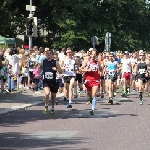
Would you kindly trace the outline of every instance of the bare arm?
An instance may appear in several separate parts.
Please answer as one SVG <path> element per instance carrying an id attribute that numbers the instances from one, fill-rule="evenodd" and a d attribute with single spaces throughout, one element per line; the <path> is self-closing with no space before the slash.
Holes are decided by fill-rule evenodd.
<path id="1" fill-rule="evenodd" d="M 62 74 L 63 71 L 62 70 L 57 60 L 56 62 L 56 67 L 59 73 Z"/>
<path id="2" fill-rule="evenodd" d="M 64 59 L 62 59 L 60 63 L 61 70 L 62 68 L 64 70 L 65 69 L 64 64 Z"/>
<path id="3" fill-rule="evenodd" d="M 102 67 L 100 62 L 98 62 L 99 70 L 101 73 L 102 71 Z"/>
<path id="4" fill-rule="evenodd" d="M 79 69 L 80 72 L 87 72 L 87 69 L 84 68 L 87 66 L 88 61 L 86 60 L 84 61 L 83 62 L 83 63 L 81 67 Z"/>

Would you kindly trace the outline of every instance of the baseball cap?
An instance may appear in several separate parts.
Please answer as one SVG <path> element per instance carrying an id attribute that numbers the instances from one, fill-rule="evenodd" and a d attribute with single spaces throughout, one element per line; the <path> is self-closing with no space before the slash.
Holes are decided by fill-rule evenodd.
<path id="1" fill-rule="evenodd" d="M 143 49 L 142 51 L 141 49 L 139 52 L 140 55 L 140 53 L 144 53 Z"/>
<path id="2" fill-rule="evenodd" d="M 125 51 L 124 54 L 129 54 L 129 52 L 127 51 Z"/>
<path id="3" fill-rule="evenodd" d="M 80 57 L 80 54 L 79 53 L 76 53 L 75 57 L 76 56 Z"/>
<path id="4" fill-rule="evenodd" d="M 93 49 L 94 48 L 90 48 L 89 51 L 92 51 Z"/>

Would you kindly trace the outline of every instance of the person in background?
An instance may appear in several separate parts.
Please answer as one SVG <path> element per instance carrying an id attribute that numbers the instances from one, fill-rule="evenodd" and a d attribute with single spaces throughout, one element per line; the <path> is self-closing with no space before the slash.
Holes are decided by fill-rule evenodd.
<path id="1" fill-rule="evenodd" d="M 40 91 L 38 91 L 38 86 L 40 74 L 40 68 L 38 63 L 36 62 L 34 66 L 33 73 L 34 77 L 33 82 L 33 88 L 35 91 L 35 93 L 40 93 Z"/>
<path id="2" fill-rule="evenodd" d="M 7 76 L 8 70 L 7 72 L 7 68 L 6 64 L 3 68 L 4 73 L 3 80 L 4 93 L 7 92 L 9 92 L 7 88 L 6 89 L 7 81 Z"/>
<path id="3" fill-rule="evenodd" d="M 30 84 L 29 82 L 30 86 L 29 88 L 33 90 L 33 86 L 32 85 L 34 77 L 33 72 L 34 66 L 36 62 L 36 57 L 35 53 L 33 53 L 30 55 L 29 66 L 29 72 Z"/>
<path id="4" fill-rule="evenodd" d="M 28 66 L 28 57 L 24 55 L 21 60 L 21 70 L 22 78 L 21 83 L 24 88 L 24 89 L 28 89 L 28 75 L 29 71 Z M 26 54 L 27 54 L 27 53 L 26 52 Z"/>
<path id="5" fill-rule="evenodd" d="M 20 58 L 18 56 L 18 50 L 15 48 L 11 48 L 11 50 L 9 54 L 8 61 L 9 67 L 9 71 L 8 86 L 8 90 L 11 91 L 15 89 L 14 81 L 14 77 L 20 74 L 20 70 L 19 63 Z"/>
<path id="6" fill-rule="evenodd" d="M 8 60 L 10 55 L 9 54 L 11 50 L 11 48 L 9 48 L 5 51 L 4 55 L 7 60 Z"/>
<path id="7" fill-rule="evenodd" d="M 64 84 L 63 83 L 62 76 L 63 78 L 62 74 L 61 74 L 57 71 L 56 75 L 56 79 L 59 87 L 59 89 L 58 89 L 61 94 L 63 91 Z M 56 53 L 54 53 L 53 58 L 54 60 L 58 61 L 59 65 L 60 63 L 58 58 L 58 54 Z M 56 101 L 56 106 L 58 103 L 56 99 Z"/>
<path id="8" fill-rule="evenodd" d="M 65 57 L 65 55 L 66 49 L 64 48 L 63 47 L 61 51 L 58 55 L 58 57 L 60 61 Z"/>
<path id="9" fill-rule="evenodd" d="M 45 52 L 46 49 L 46 51 L 49 50 L 49 48 L 45 48 L 45 49 L 44 51 L 44 48 L 42 47 L 39 48 L 40 56 L 38 60 L 38 63 L 39 65 L 43 63 L 43 61 L 46 59 Z M 43 71 L 41 71 L 40 76 L 39 82 L 38 85 L 38 89 L 41 90 L 43 85 L 42 82 L 43 78 L 42 80 Z"/>
<path id="10" fill-rule="evenodd" d="M 44 60 L 46 59 L 45 52 L 43 47 L 41 47 L 39 48 L 40 56 L 38 60 L 38 62 L 40 65 L 43 61 Z"/>

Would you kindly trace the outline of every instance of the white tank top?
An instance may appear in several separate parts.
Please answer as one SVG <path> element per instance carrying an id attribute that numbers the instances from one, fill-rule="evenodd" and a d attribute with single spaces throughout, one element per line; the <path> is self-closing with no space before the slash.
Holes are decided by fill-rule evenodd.
<path id="1" fill-rule="evenodd" d="M 64 67 L 67 67 L 67 69 L 65 69 L 63 75 L 66 76 L 75 76 L 76 75 L 75 70 L 75 61 L 74 57 L 70 60 L 67 58 L 65 58 L 64 63 Z"/>

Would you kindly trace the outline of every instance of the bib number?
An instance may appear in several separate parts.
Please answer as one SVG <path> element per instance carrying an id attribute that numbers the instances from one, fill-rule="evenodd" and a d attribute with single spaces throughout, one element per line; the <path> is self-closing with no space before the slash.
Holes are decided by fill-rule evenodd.
<path id="1" fill-rule="evenodd" d="M 109 71 L 109 76 L 113 77 L 115 75 L 115 71 Z"/>
<path id="2" fill-rule="evenodd" d="M 48 79 L 53 79 L 53 73 L 51 72 L 45 72 L 45 78 Z"/>
<path id="3" fill-rule="evenodd" d="M 98 69 L 97 65 L 91 65 L 92 72 L 93 71 L 97 71 Z"/>
<path id="4" fill-rule="evenodd" d="M 67 71 L 70 72 L 74 71 L 74 69 L 70 68 L 68 68 Z"/>
<path id="5" fill-rule="evenodd" d="M 71 72 L 75 71 L 74 70 L 74 66 L 73 68 L 71 64 L 70 63 L 67 67 L 66 71 Z"/>
<path id="6" fill-rule="evenodd" d="M 139 69 L 139 73 L 142 74 L 146 73 L 145 69 Z"/>

